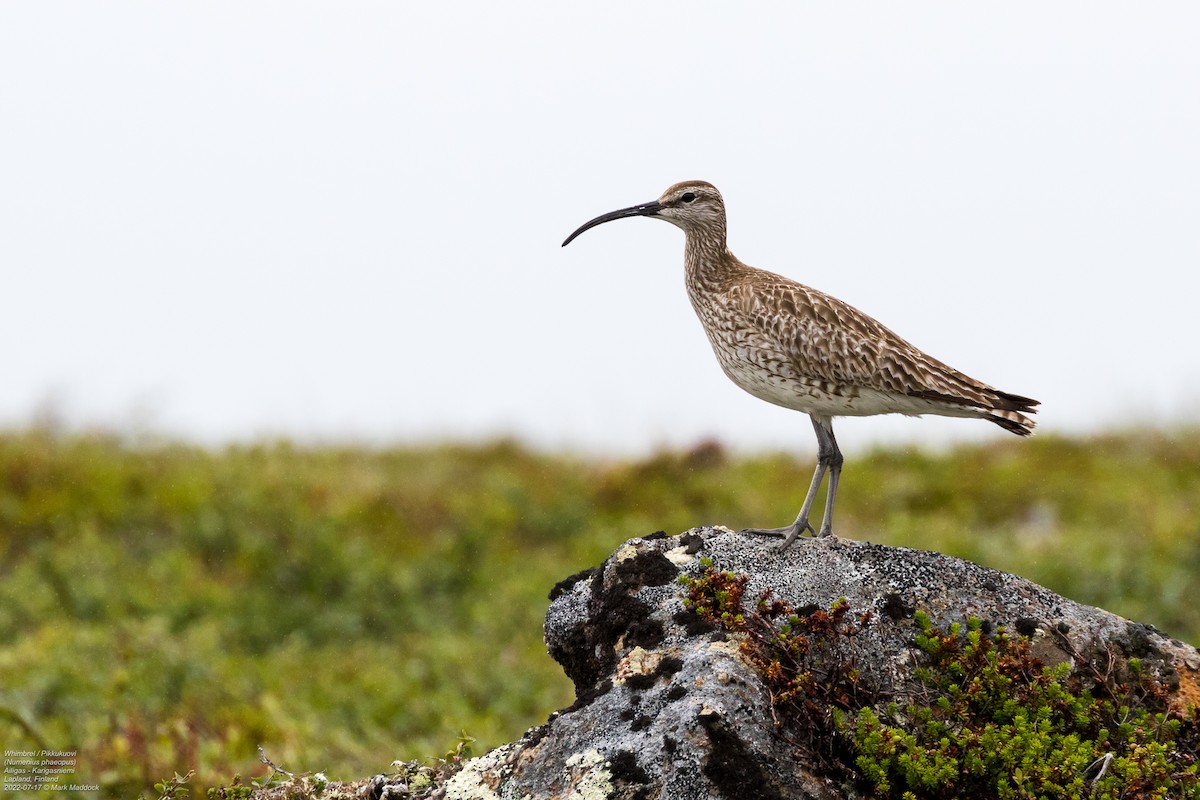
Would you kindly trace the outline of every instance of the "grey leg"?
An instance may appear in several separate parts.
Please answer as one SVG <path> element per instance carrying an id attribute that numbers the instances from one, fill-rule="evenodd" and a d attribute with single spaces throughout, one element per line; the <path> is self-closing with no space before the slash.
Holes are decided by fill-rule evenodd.
<path id="1" fill-rule="evenodd" d="M 844 460 L 833 433 L 831 417 L 813 418 L 814 427 L 817 432 L 819 444 L 818 463 L 825 463 L 829 470 L 829 480 L 822 526 L 818 537 L 833 536 L 832 526 L 833 510 L 842 467 Z"/>
<path id="2" fill-rule="evenodd" d="M 833 436 L 830 418 L 810 415 L 818 441 L 818 460 L 810 486 L 799 515 L 791 525 L 780 528 L 764 529 L 747 529 L 745 533 L 783 537 L 781 549 L 789 547 L 796 539 L 806 531 L 821 536 L 832 535 L 832 519 L 833 499 L 841 469 L 843 458 Z M 827 471 L 830 475 L 829 490 L 826 501 L 824 518 L 820 534 L 816 534 L 810 522 L 809 518 L 816 495 Z"/>

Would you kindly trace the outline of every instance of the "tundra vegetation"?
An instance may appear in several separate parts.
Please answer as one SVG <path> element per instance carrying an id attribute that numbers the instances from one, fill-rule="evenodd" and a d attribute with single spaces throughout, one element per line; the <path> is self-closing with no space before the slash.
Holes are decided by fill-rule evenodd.
<path id="1" fill-rule="evenodd" d="M 703 524 L 778 525 L 790 520 L 811 476 L 811 452 L 738 455 L 713 442 L 625 461 L 539 452 L 512 441 L 396 447 L 308 445 L 277 441 L 209 449 L 177 442 L 35 429 L 0 433 L 0 740 L 9 748 L 76 749 L 75 783 L 100 784 L 100 797 L 158 797 L 153 783 L 192 771 L 191 794 L 264 773 L 257 745 L 281 768 L 346 780 L 388 771 L 392 761 L 438 757 L 469 733 L 476 753 L 514 738 L 572 700 L 570 681 L 546 654 L 540 633 L 547 593 L 559 578 L 600 562 L 626 538 Z M 1072 598 L 1150 624 L 1193 644 L 1200 639 L 1200 429 L 990 441 L 943 450 L 875 449 L 853 458 L 853 489 L 839 496 L 839 534 L 858 539 L 937 550 L 1021 575 Z M 879 742 L 891 719 L 845 718 L 864 742 Z M 869 750 L 881 785 L 900 786 L 885 747 Z"/>

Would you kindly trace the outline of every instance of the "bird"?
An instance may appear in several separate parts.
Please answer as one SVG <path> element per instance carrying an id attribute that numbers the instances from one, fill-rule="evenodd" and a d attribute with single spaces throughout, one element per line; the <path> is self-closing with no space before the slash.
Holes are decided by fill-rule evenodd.
<path id="1" fill-rule="evenodd" d="M 834 505 L 844 460 L 833 433 L 833 418 L 897 413 L 910 416 L 933 415 L 985 419 L 1019 436 L 1031 436 L 1037 423 L 1027 415 L 1037 413 L 1038 400 L 996 389 L 933 358 L 850 304 L 783 276 L 742 263 L 728 248 L 726 207 L 720 191 L 710 182 L 695 180 L 673 184 L 658 199 L 597 216 L 580 226 L 561 243 L 564 248 L 585 231 L 610 221 L 642 216 L 672 223 L 685 233 L 684 267 L 686 291 L 724 374 L 737 386 L 763 401 L 809 414 L 818 442 L 817 464 L 801 509 L 793 524 L 777 528 L 748 528 L 744 533 L 783 538 L 779 548 L 786 548 L 806 532 L 816 537 L 832 537 Z M 810 522 L 813 503 L 825 476 L 829 476 L 821 528 L 817 531 Z"/>

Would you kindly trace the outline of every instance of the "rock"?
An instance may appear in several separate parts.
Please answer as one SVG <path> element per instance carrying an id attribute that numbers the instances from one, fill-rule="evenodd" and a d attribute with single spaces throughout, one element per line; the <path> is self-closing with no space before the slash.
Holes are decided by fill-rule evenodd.
<path id="1" fill-rule="evenodd" d="M 749 612 L 763 589 L 797 609 L 828 609 L 842 597 L 855 614 L 871 613 L 855 635 L 855 667 L 877 686 L 898 686 L 909 680 L 917 658 L 915 614 L 922 610 L 939 630 L 977 617 L 985 634 L 1001 629 L 1031 638 L 1033 653 L 1044 663 L 1096 664 L 1098 669 L 1128 669 L 1128 659 L 1139 658 L 1142 670 L 1170 689 L 1180 709 L 1200 697 L 1197 650 L 1150 627 L 1068 600 L 1027 580 L 945 555 L 834 538 L 801 540 L 788 550 L 779 550 L 775 542 L 718 528 L 700 528 L 671 538 L 661 534 L 626 542 L 598 568 L 571 577 L 555 587 L 544 625 L 547 648 L 576 686 L 576 702 L 518 740 L 472 760 L 439 788 L 417 795 L 389 791 L 386 778 L 376 779 L 362 797 L 442 797 L 452 800 L 562 800 L 823 799 L 858 797 L 853 790 L 806 756 L 776 720 L 770 691 L 735 639 L 686 608 L 679 575 L 699 576 L 704 570 L 701 559 L 710 559 L 716 570 L 748 575 L 742 606 Z"/>
<path id="2" fill-rule="evenodd" d="M 446 785 L 446 798 L 672 798 L 842 798 L 852 795 L 805 763 L 775 725 L 769 692 L 733 642 L 685 609 L 678 574 L 699 575 L 701 557 L 712 559 L 715 569 L 750 575 L 745 595 L 747 605 L 765 588 L 797 608 L 828 608 L 841 597 L 854 609 L 875 612 L 857 648 L 859 670 L 883 682 L 903 680 L 912 660 L 916 609 L 923 609 L 940 629 L 977 616 L 986 631 L 1002 628 L 1033 638 L 1037 656 L 1047 663 L 1110 653 L 1139 658 L 1185 697 L 1198 686 L 1196 650 L 1149 627 L 1066 599 L 1024 579 L 940 554 L 832 538 L 805 540 L 782 552 L 769 540 L 706 527 L 675 537 L 636 539 L 624 544 L 599 568 L 560 583 L 545 620 L 546 646 L 575 684 L 577 701 L 519 740 L 472 761 Z"/>

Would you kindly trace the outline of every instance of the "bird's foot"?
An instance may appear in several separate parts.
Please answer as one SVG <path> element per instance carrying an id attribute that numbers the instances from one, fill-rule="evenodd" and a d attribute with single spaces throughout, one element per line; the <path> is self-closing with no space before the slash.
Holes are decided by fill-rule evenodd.
<path id="1" fill-rule="evenodd" d="M 788 526 L 778 528 L 764 529 L 753 528 L 744 530 L 742 533 L 783 538 L 785 540 L 778 546 L 781 550 L 790 547 L 794 541 L 807 531 L 815 537 L 818 535 L 810 523 L 805 519 L 800 519 Z M 820 536 L 832 535 L 831 529 L 827 530 L 824 525 Z"/>

